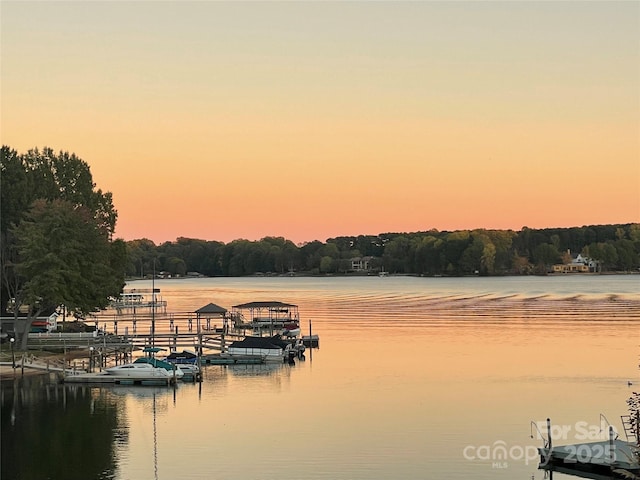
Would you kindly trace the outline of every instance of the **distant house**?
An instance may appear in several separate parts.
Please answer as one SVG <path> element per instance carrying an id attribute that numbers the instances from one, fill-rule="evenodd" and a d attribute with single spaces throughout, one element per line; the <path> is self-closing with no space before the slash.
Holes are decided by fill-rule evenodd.
<path id="1" fill-rule="evenodd" d="M 589 273 L 597 271 L 597 262 L 594 260 L 579 254 L 575 257 L 571 256 L 570 251 L 568 251 L 568 255 L 571 259 L 569 263 L 566 263 L 553 265 L 553 273 Z"/>
<path id="2" fill-rule="evenodd" d="M 351 270 L 356 272 L 369 271 L 369 264 L 372 258 L 371 256 L 366 256 L 364 257 L 355 257 L 351 259 Z"/>

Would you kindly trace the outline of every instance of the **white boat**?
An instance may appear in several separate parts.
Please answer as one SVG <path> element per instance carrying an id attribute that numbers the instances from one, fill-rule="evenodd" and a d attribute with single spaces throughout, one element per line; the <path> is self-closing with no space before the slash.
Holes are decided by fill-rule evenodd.
<path id="1" fill-rule="evenodd" d="M 173 373 L 164 368 L 154 367 L 153 365 L 146 363 L 131 363 L 127 364 L 119 365 L 105 369 L 108 375 L 137 378 L 148 378 L 152 377 L 167 378 L 173 376 Z"/>
<path id="2" fill-rule="evenodd" d="M 183 375 L 194 376 L 198 375 L 200 371 L 199 367 L 197 365 L 193 364 L 180 364 L 180 365 L 179 369 L 182 371 Z"/>
<path id="3" fill-rule="evenodd" d="M 158 359 L 154 357 L 149 357 L 147 356 L 136 359 L 133 363 L 134 365 L 141 364 L 145 365 L 149 365 L 154 368 L 160 369 L 166 371 L 170 377 L 174 377 L 177 379 L 181 379 L 184 375 L 184 371 L 182 370 L 182 366 L 173 363 Z"/>

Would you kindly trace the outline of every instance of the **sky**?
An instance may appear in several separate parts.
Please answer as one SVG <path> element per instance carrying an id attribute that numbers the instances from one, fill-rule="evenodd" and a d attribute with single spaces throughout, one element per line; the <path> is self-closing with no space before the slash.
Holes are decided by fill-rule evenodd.
<path id="1" fill-rule="evenodd" d="M 352 235 L 436 230 L 541 228 L 640 222 L 640 2 L 338 1 L 134 1 L 0 1 L 0 134 L 2 142 L 21 153 L 38 146 L 74 153 L 89 164 L 97 187 L 111 192 L 118 215 L 116 237 L 128 240 L 149 238 L 158 244 L 183 237 L 222 241 L 280 236 L 298 243 Z"/>

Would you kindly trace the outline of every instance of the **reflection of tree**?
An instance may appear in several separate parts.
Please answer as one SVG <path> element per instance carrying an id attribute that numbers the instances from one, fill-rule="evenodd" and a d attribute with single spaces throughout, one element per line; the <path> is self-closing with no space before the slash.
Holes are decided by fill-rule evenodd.
<path id="1" fill-rule="evenodd" d="M 3 479 L 42 479 L 61 480 L 113 478 L 115 469 L 114 434 L 119 431 L 119 443 L 123 442 L 122 436 L 126 434 L 126 430 L 118 426 L 118 401 L 105 392 L 92 388 L 51 384 L 45 376 L 20 378 L 14 382 L 3 382 L 0 407 L 1 429 L 1 470 Z"/>

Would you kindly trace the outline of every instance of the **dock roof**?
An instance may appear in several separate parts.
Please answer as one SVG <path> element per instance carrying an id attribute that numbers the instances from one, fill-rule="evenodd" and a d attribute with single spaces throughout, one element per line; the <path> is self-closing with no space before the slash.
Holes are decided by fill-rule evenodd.
<path id="1" fill-rule="evenodd" d="M 228 310 L 224 308 L 213 303 L 209 303 L 195 311 L 195 313 L 202 314 L 225 314 Z"/>
<path id="2" fill-rule="evenodd" d="M 285 303 L 277 301 L 257 301 L 255 302 L 251 302 L 243 304 L 233 306 L 233 308 L 240 309 L 247 309 L 270 308 L 278 308 L 297 307 L 297 305 Z"/>

